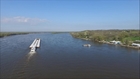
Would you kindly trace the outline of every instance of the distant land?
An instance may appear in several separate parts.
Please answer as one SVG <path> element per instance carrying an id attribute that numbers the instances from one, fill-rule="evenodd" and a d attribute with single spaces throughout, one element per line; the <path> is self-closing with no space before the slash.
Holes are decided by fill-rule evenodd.
<path id="1" fill-rule="evenodd" d="M 70 33 L 79 32 L 79 33 L 84 31 L 32 31 L 34 32 L 26 31 L 28 32 L 24 31 L 23 32 L 17 31 L 12 31 L 14 32 L 10 31 L 4 31 L 2 32 L 1 30 L 0 35 L 0 37 L 2 37 L 14 35 L 24 34 L 35 33 L 46 33 L 47 32 L 55 34 L 60 33 Z M 133 31 L 131 30 L 139 31 L 140 34 L 140 31 L 137 29 L 106 29 L 108 30 L 104 29 L 99 29 L 97 30 L 84 30 L 87 31 L 119 31 L 117 30 L 122 31 Z"/>

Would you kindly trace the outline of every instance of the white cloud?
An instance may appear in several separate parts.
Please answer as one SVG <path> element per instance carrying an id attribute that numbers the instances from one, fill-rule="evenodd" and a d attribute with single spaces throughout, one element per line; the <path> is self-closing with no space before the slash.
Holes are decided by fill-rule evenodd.
<path id="1" fill-rule="evenodd" d="M 23 17 L 20 16 L 16 17 L 12 17 L 8 18 L 10 17 L 6 18 L 1 18 L 1 23 L 9 23 L 7 24 L 12 23 L 17 24 L 15 23 L 21 24 L 19 23 L 26 24 L 32 24 L 30 25 L 34 24 L 32 25 L 37 24 L 47 22 L 49 22 L 45 19 L 33 18 Z"/>

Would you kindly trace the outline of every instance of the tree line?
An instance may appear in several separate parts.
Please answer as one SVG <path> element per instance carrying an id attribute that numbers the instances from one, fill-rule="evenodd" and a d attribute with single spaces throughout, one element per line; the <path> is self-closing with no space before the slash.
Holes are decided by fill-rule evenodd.
<path id="1" fill-rule="evenodd" d="M 73 37 L 85 39 L 98 42 L 101 41 L 112 41 L 113 40 L 120 41 L 124 44 L 126 45 L 130 45 L 134 42 L 136 41 L 134 40 L 140 40 L 140 31 L 138 30 L 85 30 L 87 31 L 76 32 L 72 32 L 71 34 Z"/>

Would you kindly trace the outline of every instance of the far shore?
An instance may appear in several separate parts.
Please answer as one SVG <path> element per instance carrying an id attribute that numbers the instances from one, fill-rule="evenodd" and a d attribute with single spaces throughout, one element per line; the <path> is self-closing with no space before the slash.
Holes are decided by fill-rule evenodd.
<path id="1" fill-rule="evenodd" d="M 29 32 L 0 32 L 0 38 L 10 36 L 16 35 L 29 34 Z"/>

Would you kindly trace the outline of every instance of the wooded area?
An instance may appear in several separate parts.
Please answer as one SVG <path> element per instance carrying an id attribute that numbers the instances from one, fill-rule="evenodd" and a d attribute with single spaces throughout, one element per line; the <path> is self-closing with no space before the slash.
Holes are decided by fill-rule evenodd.
<path id="1" fill-rule="evenodd" d="M 108 41 L 108 42 L 113 40 L 117 41 L 121 41 L 122 43 L 122 44 L 126 45 L 130 45 L 137 40 L 140 40 L 140 31 L 138 30 L 88 30 L 84 31 L 78 32 L 73 32 L 70 34 L 74 37 L 83 39 L 88 40 L 99 42 L 100 41 Z"/>

